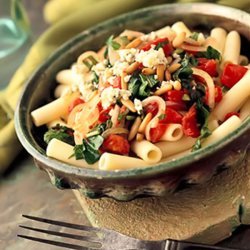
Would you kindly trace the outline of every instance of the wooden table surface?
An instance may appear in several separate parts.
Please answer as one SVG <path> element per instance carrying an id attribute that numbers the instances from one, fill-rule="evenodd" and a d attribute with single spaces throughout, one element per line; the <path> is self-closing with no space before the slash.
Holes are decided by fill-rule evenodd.
<path id="1" fill-rule="evenodd" d="M 89 224 L 88 220 L 76 199 L 71 190 L 58 190 L 50 183 L 47 174 L 36 168 L 31 158 L 27 153 L 23 151 L 0 181 L 0 220 L 1 224 L 0 229 L 0 249 L 13 250 L 19 250 L 23 249 L 32 250 L 40 250 L 45 249 L 56 250 L 62 248 L 49 246 L 17 238 L 16 234 L 25 232 L 21 229 L 17 227 L 20 224 L 32 225 L 26 219 L 22 218 L 21 214 L 26 214 L 67 221 L 74 223 Z M 23 0 L 28 12 L 31 21 L 33 36 L 33 42 L 45 30 L 47 26 L 43 21 L 42 10 L 45 0 Z M 241 249 L 250 249 L 250 227 L 243 226 L 236 230 L 234 235 L 220 244 L 223 246 L 229 246 Z"/>

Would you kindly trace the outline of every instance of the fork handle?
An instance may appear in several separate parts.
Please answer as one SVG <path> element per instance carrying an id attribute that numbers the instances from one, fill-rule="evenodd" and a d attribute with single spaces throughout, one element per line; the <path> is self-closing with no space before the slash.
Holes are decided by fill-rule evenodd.
<path id="1" fill-rule="evenodd" d="M 165 250 L 240 250 L 238 249 L 229 248 L 223 247 L 214 246 L 203 244 L 193 243 L 181 241 L 172 240 L 168 240 L 166 241 Z"/>

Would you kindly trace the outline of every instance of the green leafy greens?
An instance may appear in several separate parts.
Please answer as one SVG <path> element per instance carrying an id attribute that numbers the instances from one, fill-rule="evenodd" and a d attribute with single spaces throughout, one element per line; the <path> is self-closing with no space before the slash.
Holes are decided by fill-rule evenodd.
<path id="1" fill-rule="evenodd" d="M 72 145 L 76 144 L 74 143 L 73 130 L 65 126 L 60 126 L 58 123 L 56 126 L 49 129 L 44 135 L 44 140 L 47 144 L 54 138 L 55 138 L 71 145 Z"/>
<path id="2" fill-rule="evenodd" d="M 129 84 L 128 85 L 128 90 L 131 91 L 132 95 L 134 98 L 143 99 L 149 96 L 150 95 L 150 91 L 160 82 L 156 79 L 155 79 L 153 75 L 135 74 L 131 77 Z"/>
<path id="3" fill-rule="evenodd" d="M 114 40 L 114 35 L 111 35 L 106 42 L 106 44 L 108 47 L 112 47 L 114 50 L 118 50 L 121 46 L 119 43 Z"/>
<path id="4" fill-rule="evenodd" d="M 208 127 L 208 118 L 210 111 L 209 113 L 209 108 L 205 107 L 205 105 L 199 100 L 198 99 L 196 108 L 197 110 L 197 119 L 199 124 L 201 124 L 202 128 L 201 127 L 200 135 L 196 141 L 196 142 L 192 148 L 192 152 L 193 151 L 197 150 L 201 148 L 201 144 L 202 140 L 208 137 L 211 133 L 210 129 Z"/>
<path id="5" fill-rule="evenodd" d="M 101 155 L 99 149 L 102 144 L 104 140 L 103 136 L 97 135 L 96 136 L 92 136 L 87 138 L 86 140 L 84 139 L 82 144 L 76 145 L 75 144 L 74 151 L 74 155 L 77 160 L 82 159 L 83 159 L 89 164 L 93 164 L 98 161 Z"/>
<path id="6" fill-rule="evenodd" d="M 204 52 L 199 52 L 197 55 L 197 57 L 204 57 L 208 59 L 214 59 L 221 60 L 221 56 L 220 52 L 213 48 L 214 47 L 208 46 L 206 51 Z"/>

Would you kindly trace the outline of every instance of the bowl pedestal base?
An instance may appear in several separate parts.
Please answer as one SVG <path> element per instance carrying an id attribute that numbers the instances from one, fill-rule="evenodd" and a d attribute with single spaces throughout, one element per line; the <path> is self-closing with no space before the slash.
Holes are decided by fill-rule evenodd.
<path id="1" fill-rule="evenodd" d="M 215 176 L 209 181 L 203 184 L 190 187 L 164 197 L 154 197 L 137 199 L 129 202 L 119 202 L 109 198 L 93 199 L 86 198 L 79 191 L 74 191 L 77 198 L 89 220 L 94 226 L 109 228 L 134 237 L 147 240 L 160 240 L 168 238 L 183 240 L 189 240 L 202 243 L 214 244 L 230 236 L 237 227 L 242 224 L 250 224 L 250 156 L 240 164 L 226 170 Z"/>

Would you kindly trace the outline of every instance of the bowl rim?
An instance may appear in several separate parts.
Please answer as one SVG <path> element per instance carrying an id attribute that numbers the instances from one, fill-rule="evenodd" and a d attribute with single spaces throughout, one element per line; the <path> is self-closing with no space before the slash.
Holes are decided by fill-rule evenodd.
<path id="1" fill-rule="evenodd" d="M 156 11 L 165 8 L 174 8 L 178 6 L 178 12 L 180 13 L 184 11 L 194 14 L 194 11 L 198 12 L 202 9 L 206 15 L 212 14 L 207 11 L 212 7 L 214 11 L 213 15 L 221 16 L 222 11 L 231 13 L 230 17 L 232 20 L 232 12 L 236 13 L 233 15 L 240 15 L 241 19 L 246 21 L 248 19 L 250 24 L 250 14 L 244 11 L 230 7 L 220 5 L 211 3 L 174 3 L 170 4 L 164 4 L 147 7 L 139 9 L 123 14 L 119 15 L 91 27 L 71 38 L 56 49 L 34 72 L 27 80 L 16 109 L 14 119 L 16 132 L 19 140 L 27 151 L 31 155 L 40 162 L 44 164 L 51 169 L 67 174 L 81 176 L 87 178 L 118 179 L 130 177 L 145 176 L 160 174 L 164 172 L 170 172 L 173 170 L 177 170 L 187 165 L 208 157 L 216 151 L 220 150 L 225 146 L 246 132 L 250 129 L 250 116 L 235 130 L 220 140 L 196 151 L 192 152 L 177 159 L 166 162 L 161 162 L 151 166 L 145 167 L 137 167 L 132 169 L 122 170 L 103 170 L 77 167 L 57 160 L 52 158 L 48 157 L 36 148 L 28 139 L 34 140 L 29 130 L 26 125 L 27 118 L 23 115 L 25 112 L 25 108 L 22 108 L 29 96 L 27 90 L 30 86 L 35 85 L 35 79 L 40 77 L 41 73 L 48 68 L 50 64 L 54 62 L 58 58 L 60 54 L 65 52 L 65 48 L 85 40 L 89 34 L 98 29 L 104 29 L 113 24 L 113 22 L 120 23 L 128 17 L 132 18 L 138 16 L 136 15 L 152 11 Z"/>

